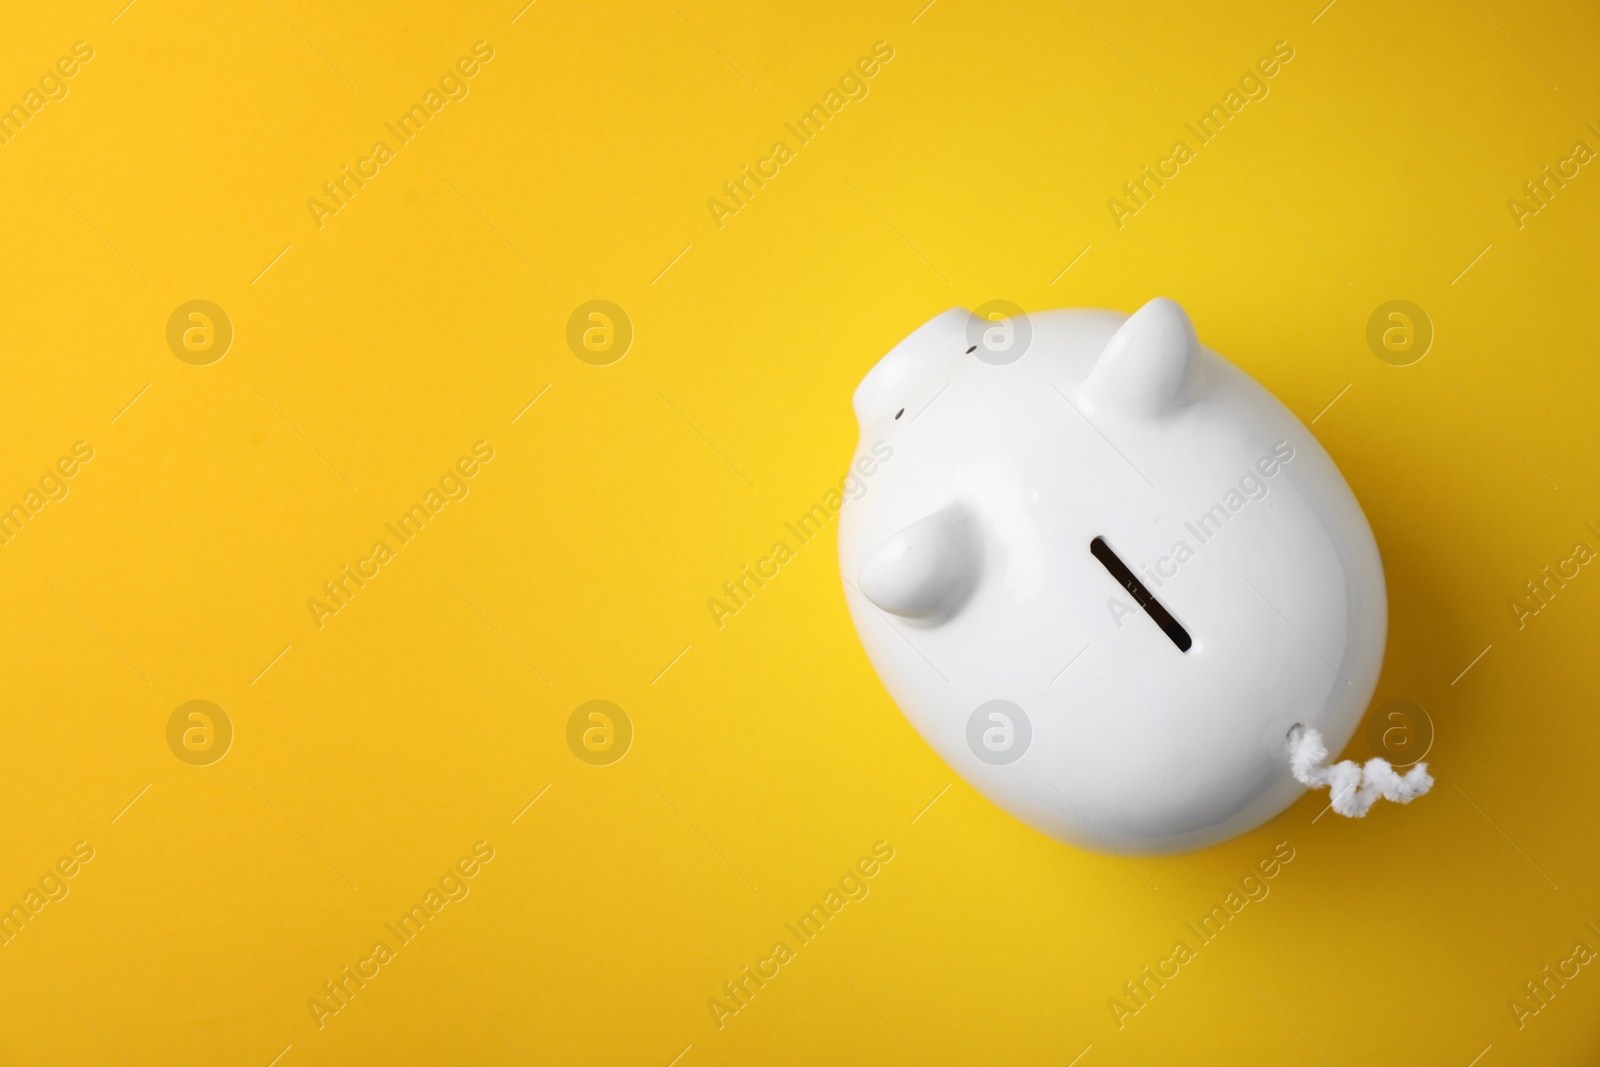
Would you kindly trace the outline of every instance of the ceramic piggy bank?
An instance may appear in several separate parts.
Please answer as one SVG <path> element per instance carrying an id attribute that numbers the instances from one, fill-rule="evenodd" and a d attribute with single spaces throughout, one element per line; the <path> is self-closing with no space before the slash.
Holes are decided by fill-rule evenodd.
<path id="1" fill-rule="evenodd" d="M 1131 316 L 1106 310 L 1059 310 L 993 323 L 956 308 L 928 321 L 889 352 L 863 379 L 853 398 L 861 433 L 855 468 L 875 475 L 841 513 L 839 555 L 848 606 L 867 654 L 894 700 L 925 739 L 964 779 L 1009 813 L 1059 840 L 1100 851 L 1169 852 L 1204 846 L 1252 829 L 1285 809 L 1304 789 L 1291 777 L 1285 738 L 1296 725 L 1317 729 L 1335 753 L 1350 739 L 1374 690 L 1386 642 L 1386 596 L 1380 556 L 1366 519 L 1338 468 L 1303 424 L 1252 378 L 1201 344 L 1184 310 L 1158 298 Z"/>

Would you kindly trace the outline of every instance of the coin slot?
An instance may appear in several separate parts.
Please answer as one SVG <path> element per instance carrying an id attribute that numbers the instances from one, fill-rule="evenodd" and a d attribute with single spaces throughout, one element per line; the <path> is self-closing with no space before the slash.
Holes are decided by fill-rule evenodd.
<path id="1" fill-rule="evenodd" d="M 1193 642 L 1189 634 L 1154 596 L 1109 546 L 1103 537 L 1096 536 L 1090 544 L 1091 552 L 1122 587 L 1131 594 L 1140 607 L 1153 619 L 1179 650 L 1186 653 L 1192 646 Z"/>

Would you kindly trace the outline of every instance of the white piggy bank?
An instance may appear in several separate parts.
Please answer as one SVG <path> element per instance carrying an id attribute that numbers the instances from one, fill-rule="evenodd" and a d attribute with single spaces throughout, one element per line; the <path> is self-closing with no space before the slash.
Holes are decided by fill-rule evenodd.
<path id="1" fill-rule="evenodd" d="M 1199 343 L 1187 314 L 1171 300 L 1156 299 L 1131 316 L 1104 310 L 1053 310 L 996 324 L 957 308 L 931 319 L 888 353 L 864 378 L 853 397 L 861 432 L 856 468 L 875 475 L 841 513 L 839 555 L 849 609 L 868 656 L 897 704 L 945 761 L 1004 810 L 1058 840 L 1102 851 L 1172 852 L 1218 842 L 1262 824 L 1293 802 L 1304 788 L 1290 776 L 1285 737 L 1295 724 L 1316 728 L 1336 753 L 1355 731 L 1376 684 L 1386 639 L 1386 596 L 1380 555 L 1362 511 L 1335 464 L 1303 424 L 1253 379 Z"/>

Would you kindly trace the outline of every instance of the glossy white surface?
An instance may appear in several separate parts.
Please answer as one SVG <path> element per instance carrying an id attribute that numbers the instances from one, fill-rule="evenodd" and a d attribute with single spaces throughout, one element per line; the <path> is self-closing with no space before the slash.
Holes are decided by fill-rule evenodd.
<path id="1" fill-rule="evenodd" d="M 959 308 L 933 318 L 871 369 L 854 395 L 863 455 L 876 440 L 894 449 L 862 495 L 845 503 L 838 533 L 846 599 L 867 654 L 894 699 L 920 733 L 958 773 L 1002 808 L 1057 839 L 1101 851 L 1172 852 L 1224 840 L 1274 817 L 1303 791 L 1289 773 L 1284 737 L 1295 722 L 1317 728 L 1335 753 L 1350 739 L 1376 684 L 1386 637 L 1386 600 L 1380 555 L 1360 507 L 1330 458 L 1299 420 L 1252 379 L 1198 342 L 1186 314 L 1173 302 L 1157 299 L 1133 316 L 1102 310 L 1051 311 L 1027 316 L 1025 352 L 984 348 L 984 324 Z M 1100 536 L 1191 639 L 1185 652 L 1091 552 Z"/>

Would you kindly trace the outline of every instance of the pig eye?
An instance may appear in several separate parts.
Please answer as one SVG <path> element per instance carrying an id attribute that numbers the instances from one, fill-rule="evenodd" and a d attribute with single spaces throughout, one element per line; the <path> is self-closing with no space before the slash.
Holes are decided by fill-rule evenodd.
<path id="1" fill-rule="evenodd" d="M 1091 541 L 1090 550 L 1117 582 L 1131 594 L 1142 609 L 1153 619 L 1180 651 L 1187 652 L 1192 646 L 1192 640 L 1189 634 L 1153 595 L 1114 552 L 1102 537 L 1098 536 Z"/>
<path id="2" fill-rule="evenodd" d="M 967 349 L 965 354 L 972 354 L 976 349 L 978 345 L 974 344 Z"/>
<path id="3" fill-rule="evenodd" d="M 904 413 L 905 408 L 901 408 L 894 416 L 895 420 L 899 420 Z"/>

